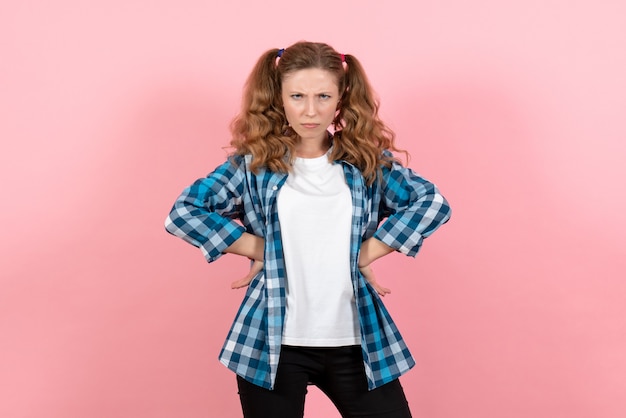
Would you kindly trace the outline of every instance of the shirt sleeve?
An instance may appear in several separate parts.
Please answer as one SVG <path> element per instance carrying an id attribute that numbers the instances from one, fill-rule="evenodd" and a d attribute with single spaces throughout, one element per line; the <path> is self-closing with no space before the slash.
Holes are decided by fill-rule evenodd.
<path id="1" fill-rule="evenodd" d="M 411 170 L 394 161 L 390 168 L 383 168 L 381 179 L 381 198 L 388 216 L 375 232 L 374 237 L 391 247 L 404 254 L 414 257 L 418 252 L 423 240 L 431 234 L 440 226 L 449 220 L 451 211 L 448 203 L 434 184 L 419 176 Z"/>
<path id="2" fill-rule="evenodd" d="M 199 248 L 208 262 L 213 262 L 223 254 L 224 250 L 236 241 L 245 232 L 245 228 L 234 220 L 242 218 L 242 198 L 245 188 L 245 174 L 243 168 L 243 160 L 239 164 L 229 159 L 205 178 L 198 179 L 190 186 L 185 189 L 175 202 L 165 222 L 165 230 Z"/>

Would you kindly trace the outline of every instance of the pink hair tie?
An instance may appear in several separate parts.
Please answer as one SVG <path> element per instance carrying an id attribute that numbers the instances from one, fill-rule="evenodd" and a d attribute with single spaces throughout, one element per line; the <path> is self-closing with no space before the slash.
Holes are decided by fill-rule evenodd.
<path id="1" fill-rule="evenodd" d="M 345 63 L 345 54 L 340 54 L 341 59 L 342 63 Z"/>

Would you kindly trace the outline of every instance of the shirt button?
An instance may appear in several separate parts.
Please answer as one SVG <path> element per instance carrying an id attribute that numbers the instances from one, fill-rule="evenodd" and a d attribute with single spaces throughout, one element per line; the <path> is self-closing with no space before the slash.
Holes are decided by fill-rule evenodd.
<path id="1" fill-rule="evenodd" d="M 272 190 L 276 191 L 278 188 L 275 184 L 272 188 Z"/>

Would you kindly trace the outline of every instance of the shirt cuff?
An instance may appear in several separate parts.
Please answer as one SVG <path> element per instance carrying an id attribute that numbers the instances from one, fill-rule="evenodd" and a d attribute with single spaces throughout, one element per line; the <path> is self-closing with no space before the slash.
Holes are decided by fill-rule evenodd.
<path id="1" fill-rule="evenodd" d="M 375 233 L 374 237 L 390 247 L 408 256 L 415 257 L 418 252 L 423 240 L 423 236 L 412 228 L 407 225 L 400 220 L 396 219 L 388 218 L 378 229 Z"/>
<path id="2" fill-rule="evenodd" d="M 200 248 L 206 260 L 210 263 L 215 261 L 224 254 L 224 251 L 238 239 L 242 236 L 245 231 L 244 227 L 233 221 L 232 221 L 210 235 L 208 237 L 207 241 L 200 245 Z"/>

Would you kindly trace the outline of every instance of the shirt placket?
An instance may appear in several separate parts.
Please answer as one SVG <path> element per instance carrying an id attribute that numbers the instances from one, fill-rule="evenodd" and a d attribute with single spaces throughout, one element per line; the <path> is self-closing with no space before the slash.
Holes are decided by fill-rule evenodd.
<path id="1" fill-rule="evenodd" d="M 286 175 L 275 174 L 269 176 L 264 190 L 265 202 L 264 208 L 266 223 L 265 262 L 267 310 L 267 321 L 268 327 L 267 334 L 269 353 L 269 361 L 272 386 L 274 385 L 280 353 L 282 338 L 282 332 L 285 310 L 285 294 L 284 273 L 284 261 L 282 251 L 279 246 L 280 240 L 280 233 L 276 203 L 278 194 L 286 179 Z"/>

